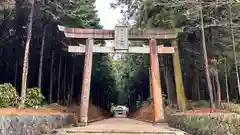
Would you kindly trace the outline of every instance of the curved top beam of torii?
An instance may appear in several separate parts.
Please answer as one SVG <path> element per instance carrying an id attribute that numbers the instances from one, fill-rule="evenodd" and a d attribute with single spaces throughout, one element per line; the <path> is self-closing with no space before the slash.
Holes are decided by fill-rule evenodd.
<path id="1" fill-rule="evenodd" d="M 114 30 L 94 29 L 74 28 L 62 26 L 58 25 L 58 29 L 63 32 L 67 38 L 84 39 L 88 39 L 109 40 L 113 40 L 115 41 L 113 47 L 99 46 L 93 46 L 93 52 L 98 53 L 142 53 L 142 54 L 146 53 L 150 53 L 150 51 L 149 46 L 141 47 L 130 47 L 128 41 L 129 40 L 146 40 L 153 39 L 157 40 L 172 39 L 176 39 L 178 35 L 179 30 L 175 29 L 171 30 L 156 29 L 136 30 L 129 30 L 127 25 L 116 25 Z M 162 45 L 158 46 L 157 47 L 157 52 L 161 54 L 172 54 L 176 51 L 174 47 L 165 47 Z M 78 53 L 85 53 L 86 49 L 85 50 L 85 46 L 68 46 L 68 50 L 69 52 Z"/>
<path id="2" fill-rule="evenodd" d="M 115 31 L 113 30 L 95 29 L 73 28 L 69 27 L 58 25 L 58 29 L 63 32 L 64 32 L 65 36 L 69 38 L 79 38 L 86 39 L 90 38 L 95 39 L 110 40 L 114 40 L 115 34 L 114 35 Z M 148 30 L 139 30 L 129 31 L 129 35 L 128 39 L 131 40 L 147 40 L 152 38 L 157 39 L 173 39 L 177 38 L 178 34 L 178 30 L 173 29 L 173 30 L 152 29 L 151 29 L 146 29 Z"/>

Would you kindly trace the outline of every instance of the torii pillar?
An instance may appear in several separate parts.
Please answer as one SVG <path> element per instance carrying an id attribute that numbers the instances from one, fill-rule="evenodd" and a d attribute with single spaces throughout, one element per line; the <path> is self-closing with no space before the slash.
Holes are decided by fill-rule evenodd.
<path id="1" fill-rule="evenodd" d="M 184 88 L 183 83 L 181 68 L 179 53 L 177 41 L 177 39 L 172 39 L 172 47 L 176 48 L 175 49 L 175 53 L 173 55 L 173 63 L 174 71 L 175 83 L 177 98 L 178 105 L 179 109 L 183 112 L 186 110 L 187 104 Z"/>
<path id="2" fill-rule="evenodd" d="M 91 39 L 87 39 L 86 50 L 85 54 L 84 67 L 84 71 L 82 83 L 81 99 L 80 106 L 80 124 L 83 124 L 84 127 L 87 124 L 88 120 L 88 112 L 89 104 L 90 88 L 91 80 L 92 68 L 93 52 L 93 48 L 94 40 L 90 38 Z"/>
<path id="3" fill-rule="evenodd" d="M 154 109 L 154 122 L 159 122 L 164 121 L 164 111 L 163 107 L 162 92 L 161 84 L 160 79 L 159 61 L 158 58 L 157 44 L 156 39 L 152 39 L 149 41 L 150 55 L 150 62 L 151 76 L 150 80 L 151 80 L 152 89 L 152 93 Z"/>

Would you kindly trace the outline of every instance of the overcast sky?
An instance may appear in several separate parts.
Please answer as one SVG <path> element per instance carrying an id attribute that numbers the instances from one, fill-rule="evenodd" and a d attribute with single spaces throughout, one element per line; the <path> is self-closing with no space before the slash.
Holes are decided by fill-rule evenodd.
<path id="1" fill-rule="evenodd" d="M 110 9 L 110 5 L 111 1 L 114 1 L 112 0 L 96 0 L 96 7 L 98 11 L 98 15 L 100 18 L 101 25 L 104 26 L 104 29 L 114 29 L 114 27 L 121 18 L 120 8 L 113 10 L 114 9 Z M 106 44 L 106 46 L 113 46 L 113 41 L 107 41 Z M 115 60 L 119 59 L 120 54 L 116 55 L 113 55 L 113 57 Z"/>
<path id="2" fill-rule="evenodd" d="M 121 19 L 120 9 L 115 9 L 117 10 L 110 9 L 110 5 L 111 1 L 114 1 L 112 0 L 96 0 L 96 7 L 98 11 L 98 15 L 99 15 L 101 21 L 101 25 L 105 26 L 104 27 L 104 29 L 113 29 L 115 25 L 118 21 L 119 20 Z"/>
<path id="3" fill-rule="evenodd" d="M 110 5 L 111 1 L 114 1 L 112 0 L 96 0 L 96 7 L 98 11 L 98 15 L 100 18 L 101 25 L 104 26 L 104 29 L 114 29 L 114 27 L 121 18 L 121 16 L 120 9 L 114 9 L 116 10 L 110 9 Z M 113 46 L 112 41 L 107 41 L 106 44 L 106 46 Z"/>

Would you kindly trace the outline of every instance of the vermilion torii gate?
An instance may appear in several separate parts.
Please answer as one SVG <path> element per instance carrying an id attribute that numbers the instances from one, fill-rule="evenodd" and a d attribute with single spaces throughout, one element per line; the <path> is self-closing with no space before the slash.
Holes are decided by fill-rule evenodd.
<path id="1" fill-rule="evenodd" d="M 71 38 L 86 39 L 86 45 L 74 46 L 69 46 L 68 51 L 75 53 L 85 53 L 84 70 L 82 85 L 81 97 L 80 112 L 80 123 L 83 125 L 87 125 L 88 117 L 89 98 L 90 94 L 90 89 L 92 66 L 93 53 L 139 53 L 150 54 L 151 83 L 152 87 L 152 92 L 154 107 L 154 121 L 156 122 L 164 120 L 164 113 L 163 106 L 162 95 L 162 91 L 160 81 L 160 74 L 159 65 L 158 54 L 173 54 L 174 70 L 175 76 L 176 90 L 177 94 L 178 104 L 181 109 L 185 108 L 185 99 L 180 98 L 184 93 L 180 63 L 176 38 L 178 33 L 173 30 L 147 30 L 129 31 L 128 26 L 124 25 L 119 25 L 115 27 L 115 30 L 90 29 L 76 28 L 71 28 L 62 26 L 58 26 L 59 30 L 63 32 L 67 38 Z M 94 46 L 94 39 L 101 40 L 115 40 L 114 47 Z M 128 41 L 131 40 L 149 40 L 149 46 L 141 47 L 130 47 Z M 157 46 L 157 40 L 165 40 L 167 39 L 172 41 L 172 47 Z"/>

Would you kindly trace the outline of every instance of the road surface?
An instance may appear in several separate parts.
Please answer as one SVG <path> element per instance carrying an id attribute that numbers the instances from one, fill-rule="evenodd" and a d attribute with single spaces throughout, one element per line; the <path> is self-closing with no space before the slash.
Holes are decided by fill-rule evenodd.
<path id="1" fill-rule="evenodd" d="M 64 134 L 65 135 L 131 135 L 135 134 L 152 135 L 187 135 L 186 133 L 180 130 L 169 127 L 168 125 L 164 123 L 158 124 L 153 126 L 152 124 L 135 120 L 126 118 L 109 118 L 111 119 L 107 119 L 100 121 L 92 123 L 85 127 L 75 127 L 62 129 L 58 130 L 58 135 Z"/>

